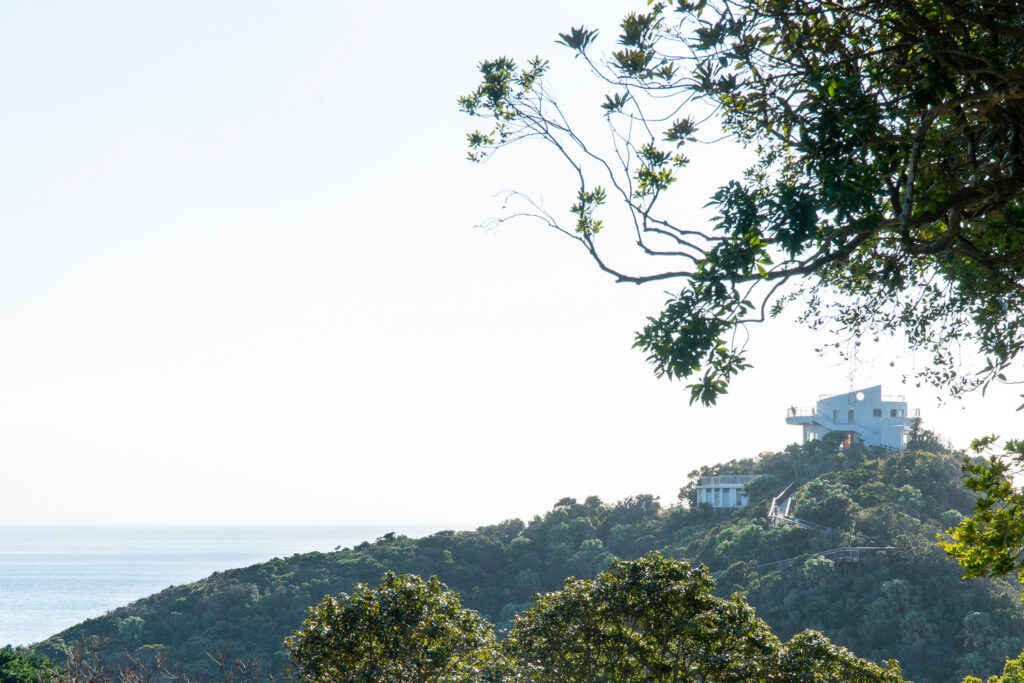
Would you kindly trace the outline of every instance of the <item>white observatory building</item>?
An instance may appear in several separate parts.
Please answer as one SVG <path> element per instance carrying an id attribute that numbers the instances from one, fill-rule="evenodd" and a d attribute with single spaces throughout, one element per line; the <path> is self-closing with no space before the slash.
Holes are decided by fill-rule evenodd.
<path id="1" fill-rule="evenodd" d="M 878 446 L 892 450 L 902 450 L 906 443 L 906 433 L 910 428 L 912 419 L 918 417 L 919 411 L 909 414 L 905 396 L 882 395 L 881 385 L 832 396 L 821 396 L 814 408 L 788 408 L 786 419 L 787 424 L 802 426 L 804 442 L 819 439 L 829 433 L 842 433 L 845 446 L 862 445 L 866 447 Z"/>

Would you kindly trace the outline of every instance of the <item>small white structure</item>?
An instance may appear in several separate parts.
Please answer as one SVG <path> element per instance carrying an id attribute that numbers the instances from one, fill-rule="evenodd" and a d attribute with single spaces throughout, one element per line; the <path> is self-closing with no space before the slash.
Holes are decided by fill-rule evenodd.
<path id="1" fill-rule="evenodd" d="M 804 442 L 819 439 L 829 433 L 843 434 L 845 447 L 856 445 L 884 447 L 890 449 L 903 449 L 905 445 L 905 432 L 911 427 L 911 419 L 918 416 L 919 410 L 913 416 L 909 415 L 905 396 L 883 396 L 880 385 L 837 395 L 820 397 L 815 408 L 789 408 L 786 417 L 787 424 L 802 426 Z"/>
<path id="2" fill-rule="evenodd" d="M 701 477 L 697 489 L 697 504 L 708 504 L 718 508 L 736 508 L 745 506 L 749 501 L 744 492 L 744 485 L 760 475 L 750 474 L 733 474 Z"/>

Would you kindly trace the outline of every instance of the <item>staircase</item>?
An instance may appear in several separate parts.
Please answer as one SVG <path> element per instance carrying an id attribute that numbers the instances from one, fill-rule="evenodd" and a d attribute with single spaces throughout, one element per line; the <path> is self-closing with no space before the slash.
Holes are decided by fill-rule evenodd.
<path id="1" fill-rule="evenodd" d="M 797 482 L 792 482 L 773 499 L 767 516 L 773 525 L 785 524 L 823 531 L 833 531 L 832 528 L 794 517 L 791 512 L 791 505 L 792 497 L 799 485 Z"/>
<path id="2" fill-rule="evenodd" d="M 792 494 L 798 489 L 798 482 L 792 482 L 775 497 L 772 500 L 768 515 L 769 520 L 775 525 L 782 523 L 792 523 L 793 519 L 790 512 Z"/>

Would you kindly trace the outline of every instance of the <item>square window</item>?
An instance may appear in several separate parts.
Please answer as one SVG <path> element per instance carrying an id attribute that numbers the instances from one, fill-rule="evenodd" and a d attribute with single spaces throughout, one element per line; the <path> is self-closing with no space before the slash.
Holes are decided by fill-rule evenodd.
<path id="1" fill-rule="evenodd" d="M 876 417 L 881 417 L 882 415 L 882 409 L 878 408 L 877 409 L 873 409 L 873 416 Z"/>

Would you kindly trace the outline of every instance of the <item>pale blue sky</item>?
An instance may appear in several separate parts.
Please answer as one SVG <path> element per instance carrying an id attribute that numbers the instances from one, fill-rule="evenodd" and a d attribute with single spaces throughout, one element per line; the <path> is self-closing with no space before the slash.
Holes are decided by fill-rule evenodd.
<path id="1" fill-rule="evenodd" d="M 631 346 L 633 332 L 664 298 L 661 285 L 644 290 L 611 283 L 567 239 L 525 223 L 488 231 L 473 227 L 501 211 L 495 192 L 522 188 L 553 204 L 566 203 L 565 184 L 534 146 L 480 166 L 465 162 L 464 136 L 475 124 L 458 113 L 455 99 L 475 86 L 475 63 L 498 54 L 557 56 L 553 84 L 572 103 L 579 66 L 552 43 L 556 33 L 582 21 L 605 28 L 605 50 L 626 3 L 557 3 L 147 2 L 0 1 L 0 441 L 5 481 L 0 523 L 312 523 L 425 522 L 480 524 L 542 512 L 562 496 L 599 495 L 608 501 L 647 491 L 672 501 L 690 469 L 783 446 L 799 437 L 783 420 L 785 407 L 812 403 L 821 394 L 883 382 L 889 393 L 904 393 L 887 361 L 899 348 L 878 349 L 858 367 L 814 355 L 815 339 L 783 320 L 753 331 L 753 369 L 715 409 L 691 408 L 684 386 L 657 380 Z M 1011 436 L 1019 422 L 1013 390 L 937 409 L 933 391 L 905 391 L 933 425 L 962 445 L 972 436 L 994 431 Z M 743 165 L 733 153 L 694 154 L 693 207 L 703 205 L 707 189 Z"/>

